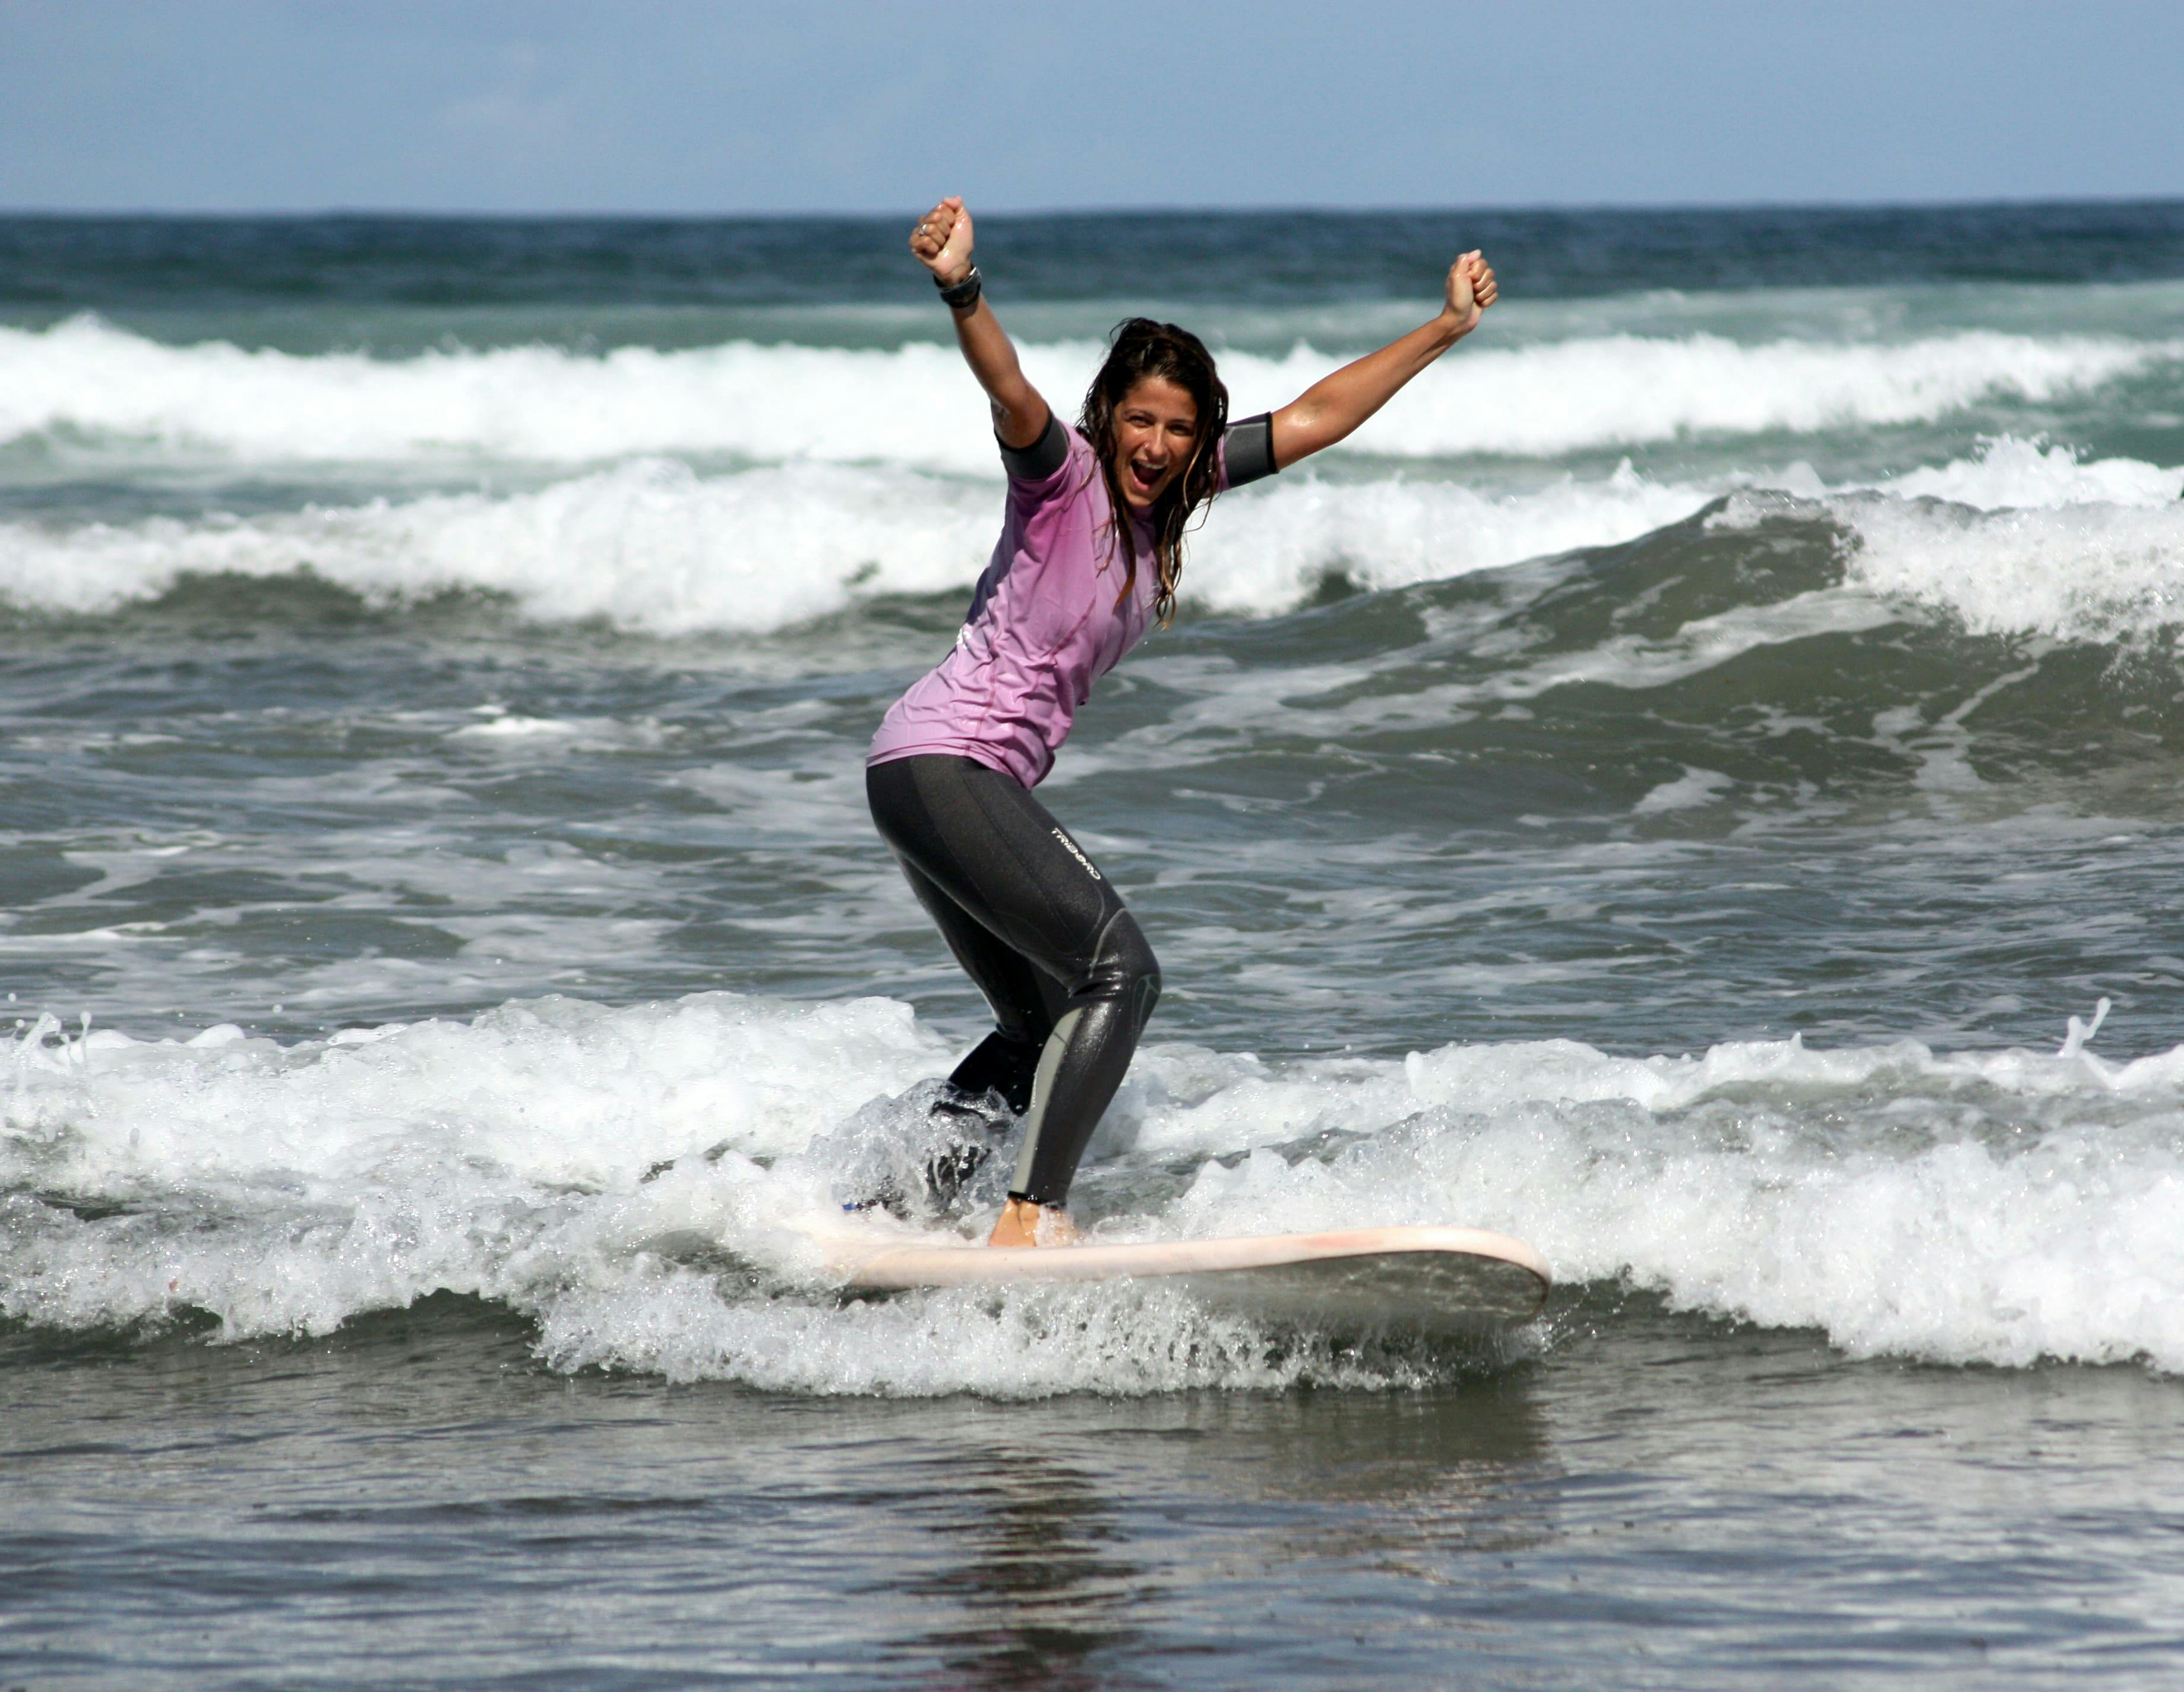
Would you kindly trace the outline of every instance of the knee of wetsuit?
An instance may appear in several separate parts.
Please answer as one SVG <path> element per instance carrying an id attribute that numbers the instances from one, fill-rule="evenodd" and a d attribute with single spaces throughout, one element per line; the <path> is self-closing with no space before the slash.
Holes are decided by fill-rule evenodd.
<path id="1" fill-rule="evenodd" d="M 1162 983 L 1156 958 L 1134 923 L 1117 925 L 1126 930 L 1117 936 L 1117 944 L 1113 961 L 1125 984 L 1125 1001 L 1130 1007 L 1133 1029 L 1141 1032 L 1158 1001 Z"/>

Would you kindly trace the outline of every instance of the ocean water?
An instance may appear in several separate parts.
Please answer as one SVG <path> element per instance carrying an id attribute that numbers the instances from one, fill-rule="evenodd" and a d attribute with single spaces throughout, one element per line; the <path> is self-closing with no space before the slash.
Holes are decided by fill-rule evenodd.
<path id="1" fill-rule="evenodd" d="M 1163 962 L 1162 1004 L 1077 1186 L 1081 1220 L 1117 1240 L 1432 1220 L 1503 1229 L 1545 1252 L 1560 1283 L 1542 1321 L 1491 1348 L 1268 1327 L 1128 1289 L 841 1299 L 799 1229 L 918 1150 L 915 1092 L 981 1033 L 981 1011 L 869 829 L 859 760 L 885 705 L 945 650 L 996 529 L 1001 484 L 978 398 L 894 222 L 0 221 L 0 1686 L 1564 1685 L 2159 1685 L 2184 1659 L 2184 204 L 1850 211 L 990 219 L 980 256 L 1033 379 L 1067 412 L 1121 316 L 1173 314 L 1215 345 L 1240 415 L 1266 408 L 1429 312 L 1449 254 L 1485 246 L 1505 288 L 1486 325 L 1340 450 L 1219 502 L 1192 543 L 1181 615 L 1105 683 L 1041 794 L 1123 890 Z"/>

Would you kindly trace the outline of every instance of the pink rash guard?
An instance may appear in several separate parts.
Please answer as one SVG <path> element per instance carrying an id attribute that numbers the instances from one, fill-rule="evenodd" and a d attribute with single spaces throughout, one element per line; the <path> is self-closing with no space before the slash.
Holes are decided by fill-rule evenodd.
<path id="1" fill-rule="evenodd" d="M 1089 444 L 1078 431 L 1051 417 L 1046 433 L 1030 449 L 1002 451 L 1009 477 L 1005 526 L 953 650 L 941 663 L 912 685 L 888 712 L 870 747 L 868 765 L 933 752 L 968 757 L 1032 789 L 1047 774 L 1092 686 L 1141 639 L 1150 622 L 1157 584 L 1149 523 L 1133 517 L 1139 564 L 1131 592 L 1122 596 L 1125 565 L 1111 544 L 1109 494 Z M 1273 473 L 1270 418 L 1259 416 L 1230 426 L 1220 444 L 1219 488 L 1226 488 Z"/>

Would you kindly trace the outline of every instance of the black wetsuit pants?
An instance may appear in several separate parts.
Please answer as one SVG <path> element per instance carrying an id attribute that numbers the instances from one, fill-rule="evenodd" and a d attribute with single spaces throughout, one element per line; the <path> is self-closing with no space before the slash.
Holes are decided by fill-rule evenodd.
<path id="1" fill-rule="evenodd" d="M 989 1002 L 998 1029 L 961 1063 L 950 1081 L 971 1093 L 996 1089 L 1028 1122 L 1011 1195 L 1048 1205 L 1062 1203 L 1084 1148 L 1123 1077 L 1161 986 L 1155 956 L 1112 885 L 1032 795 L 1011 778 L 960 756 L 917 755 L 869 767 L 866 789 L 875 823 L 956 958 Z"/>

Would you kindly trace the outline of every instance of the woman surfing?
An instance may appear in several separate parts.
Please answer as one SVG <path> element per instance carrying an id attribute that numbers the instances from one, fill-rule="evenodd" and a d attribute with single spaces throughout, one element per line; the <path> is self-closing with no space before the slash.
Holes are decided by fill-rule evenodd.
<path id="1" fill-rule="evenodd" d="M 965 1106 L 992 1092 L 1026 1121 L 1022 1148 L 991 1246 L 1061 1244 L 1075 1237 L 1063 1207 L 1076 1166 L 1127 1068 L 1161 988 L 1155 956 L 1112 884 L 1031 792 L 1047 773 L 1095 682 L 1175 606 L 1186 525 L 1222 491 L 1273 474 L 1348 437 L 1406 383 L 1474 328 L 1497 296 L 1494 273 L 1477 251 L 1457 257 L 1447 274 L 1443 309 L 1431 321 L 1328 376 L 1280 410 L 1231 423 L 1226 392 L 1206 346 L 1183 328 L 1138 317 L 1121 324 L 1072 428 L 1024 377 L 1014 348 L 983 295 L 970 213 L 951 196 L 921 219 L 909 241 L 950 311 L 962 355 L 988 397 L 1009 486 L 1002 532 L 952 651 L 887 712 L 867 757 L 867 792 L 875 824 L 956 958 L 992 1007 L 997 1027 L 949 1076 L 950 1096 Z"/>

